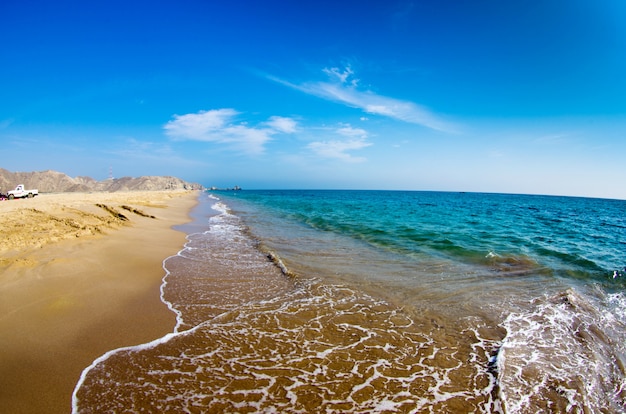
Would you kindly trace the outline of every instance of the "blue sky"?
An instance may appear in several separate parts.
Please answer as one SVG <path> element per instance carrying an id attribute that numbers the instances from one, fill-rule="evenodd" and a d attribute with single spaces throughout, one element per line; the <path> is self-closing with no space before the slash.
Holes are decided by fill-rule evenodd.
<path id="1" fill-rule="evenodd" d="M 592 196 L 626 199 L 626 3 L 620 0 L 474 1 L 130 1 L 84 2 L 22 0 L 1 2 L 0 11 L 0 141 L 3 157 L 0 167 L 13 171 L 59 170 L 71 175 L 107 179 L 111 168 L 114 176 L 172 175 L 209 186 L 241 186 L 245 188 L 327 188 L 471 191 Z"/>

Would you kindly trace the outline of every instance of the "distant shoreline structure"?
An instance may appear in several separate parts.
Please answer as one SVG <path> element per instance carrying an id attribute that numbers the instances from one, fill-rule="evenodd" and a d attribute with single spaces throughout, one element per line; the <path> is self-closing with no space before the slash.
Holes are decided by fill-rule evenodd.
<path id="1" fill-rule="evenodd" d="M 237 186 L 225 188 L 215 187 L 217 186 L 213 186 L 209 188 L 206 190 L 211 191 L 241 191 L 242 189 L 241 187 Z"/>

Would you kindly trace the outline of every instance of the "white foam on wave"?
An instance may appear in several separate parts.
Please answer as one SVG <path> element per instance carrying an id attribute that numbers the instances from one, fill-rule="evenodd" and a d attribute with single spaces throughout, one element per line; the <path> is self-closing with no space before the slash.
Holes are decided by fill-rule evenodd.
<path id="1" fill-rule="evenodd" d="M 624 312 L 623 295 L 593 297 L 581 294 L 572 288 L 562 294 L 535 299 L 528 310 L 511 313 L 502 324 L 508 332 L 502 343 L 497 363 L 499 376 L 500 396 L 508 413 L 522 413 L 546 410 L 570 411 L 616 412 L 624 409 L 626 402 L 624 398 L 624 342 L 626 335 L 625 319 L 618 320 L 614 313 Z M 615 303 L 614 310 L 605 305 Z"/>
<path id="2" fill-rule="evenodd" d="M 174 338 L 183 335 L 191 335 L 197 327 L 186 331 L 169 333 L 162 337 L 144 344 L 122 347 L 111 350 L 94 360 L 88 367 L 83 370 L 75 387 L 72 394 L 72 414 L 79 414 L 79 406 L 78 391 L 84 383 L 87 376 L 93 369 L 113 356 L 123 352 L 138 352 L 144 350 L 151 349 L 168 342 Z"/>
<path id="3" fill-rule="evenodd" d="M 170 256 L 162 261 L 162 267 L 165 272 L 160 288 L 160 296 L 161 300 L 176 316 L 176 323 L 173 332 L 145 344 L 117 348 L 107 352 L 95 360 L 87 367 L 82 371 L 79 379 L 72 393 L 72 413 L 78 413 L 78 399 L 77 394 L 89 372 L 101 363 L 107 360 L 112 356 L 121 352 L 140 351 L 146 349 L 150 349 L 167 342 L 173 338 L 181 334 L 191 334 L 195 328 L 183 332 L 179 332 L 180 327 L 184 323 L 182 312 L 172 303 L 164 298 L 164 294 L 168 278 L 171 274 L 166 265 L 167 261 L 172 258 L 182 255 L 184 251 L 194 249 L 190 245 L 194 233 L 186 236 L 186 242 L 183 247 L 176 255 Z M 210 217 L 209 222 L 214 221 L 220 222 L 220 216 L 229 214 L 229 210 L 225 204 L 218 202 L 211 207 L 222 214 Z M 220 199 L 210 194 L 207 198 L 218 200 Z"/>
<path id="4" fill-rule="evenodd" d="M 176 316 L 176 325 L 173 332 L 178 332 L 180 328 L 184 323 L 183 312 L 172 303 L 165 298 L 165 290 L 171 273 L 167 267 L 166 263 L 170 259 L 177 256 L 181 257 L 185 256 L 185 251 L 197 249 L 191 245 L 193 238 L 200 233 L 195 233 L 186 236 L 187 241 L 182 249 L 175 256 L 171 256 L 163 260 L 162 266 L 166 273 L 162 279 L 162 283 L 160 287 L 160 296 L 161 300 Z M 232 233 L 233 226 L 225 223 L 225 217 L 230 215 L 228 207 L 223 202 L 217 202 L 212 205 L 212 209 L 220 213 L 215 216 L 211 216 L 208 221 L 210 228 L 203 233 L 212 232 L 227 234 Z M 210 194 L 209 198 L 218 200 L 220 199 Z"/>
<path id="5" fill-rule="evenodd" d="M 476 343 L 459 351 L 460 345 L 448 340 L 443 344 L 434 338 L 435 333 L 421 328 L 402 310 L 346 286 L 326 285 L 316 280 L 299 281 L 298 289 L 266 300 L 237 301 L 237 293 L 242 291 L 241 274 L 248 269 L 262 275 L 268 263 L 253 246 L 237 217 L 230 214 L 226 205 L 216 202 L 213 209 L 222 213 L 209 218 L 209 230 L 189 236 L 185 247 L 171 260 L 186 259 L 184 271 L 194 282 L 181 288 L 170 304 L 165 298 L 165 287 L 172 277 L 164 260 L 166 274 L 162 287 L 162 299 L 178 316 L 174 332 L 147 344 L 110 351 L 92 363 L 82 374 L 73 395 L 73 412 L 78 412 L 79 394 L 89 401 L 94 392 L 105 406 L 97 407 L 103 411 L 132 410 L 135 399 L 154 401 L 160 411 L 182 412 L 228 405 L 231 411 L 251 407 L 264 412 L 305 412 L 307 398 L 320 398 L 319 410 L 360 413 L 385 410 L 398 411 L 434 411 L 470 401 L 476 412 L 499 412 L 491 394 L 495 383 L 491 373 L 483 372 L 493 344 L 475 331 Z M 235 284 L 219 288 L 220 297 L 233 300 L 224 305 L 225 312 L 207 319 L 201 306 L 212 307 L 215 302 L 211 291 L 203 292 L 200 286 L 206 262 L 213 266 L 221 265 L 218 278 L 231 270 Z M 123 387 L 133 397 L 127 400 L 114 390 Z M 118 374 L 114 368 L 121 363 L 130 367 L 126 373 Z M 184 295 L 190 291 L 195 295 L 188 302 Z M 104 384 L 103 391 L 89 389 Z M 77 392 L 86 383 L 85 394 Z M 462 333 L 463 340 L 475 337 Z M 148 357 L 141 352 L 153 350 Z M 198 275 L 193 268 L 198 262 Z M 265 278 L 256 283 L 268 283 Z"/>
<path id="6" fill-rule="evenodd" d="M 229 214 L 230 211 L 227 205 L 222 202 L 219 201 L 215 203 L 212 206 L 213 209 L 223 214 Z"/>
<path id="7" fill-rule="evenodd" d="M 160 288 L 160 299 L 168 308 L 171 311 L 176 315 L 176 324 L 173 332 L 178 332 L 179 325 L 181 326 L 183 319 L 182 314 L 172 303 L 165 299 L 165 289 L 167 285 L 167 280 L 170 275 L 170 271 L 166 268 L 166 263 L 170 256 L 163 261 L 162 266 L 166 273 L 162 280 Z M 187 238 L 188 241 L 186 243 L 184 249 L 178 252 L 177 255 L 180 255 L 182 251 L 188 248 L 187 245 L 189 243 L 189 239 Z"/>
<path id="8" fill-rule="evenodd" d="M 295 292 L 269 300 L 246 304 L 179 334 L 172 334 L 146 345 L 112 351 L 92 364 L 92 369 L 118 352 L 128 352 L 110 366 L 103 365 L 89 385 L 103 385 L 100 410 L 115 411 L 121 407 L 130 411 L 139 409 L 137 401 L 151 401 L 153 409 L 163 411 L 193 412 L 194 408 L 206 412 L 221 411 L 220 407 L 229 407 L 226 411 L 235 412 L 246 407 L 262 412 L 311 412 L 310 399 L 317 399 L 319 412 L 369 413 L 383 410 L 421 412 L 447 410 L 448 404 L 460 404 L 473 399 L 474 412 L 493 413 L 495 404 L 488 397 L 492 388 L 477 389 L 458 383 L 459 379 L 482 374 L 484 367 L 478 362 L 485 359 L 476 355 L 475 371 L 468 372 L 463 366 L 467 358 L 452 347 L 443 347 L 428 333 L 412 330 L 413 325 L 407 315 L 386 303 L 345 287 L 314 283 Z M 133 375 L 116 372 L 115 364 L 129 365 Z M 161 345 L 165 347 L 147 355 L 140 353 Z M 131 396 L 118 394 L 115 387 L 123 387 Z M 478 354 L 490 347 L 485 340 Z"/>

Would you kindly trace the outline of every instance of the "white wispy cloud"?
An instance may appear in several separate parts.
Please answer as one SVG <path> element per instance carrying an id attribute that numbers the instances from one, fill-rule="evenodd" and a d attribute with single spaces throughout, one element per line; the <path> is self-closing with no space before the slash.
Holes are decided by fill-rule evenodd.
<path id="1" fill-rule="evenodd" d="M 306 147 L 319 156 L 326 158 L 330 158 L 337 159 L 348 162 L 361 162 L 367 160 L 363 157 L 358 157 L 354 156 L 349 152 L 363 149 L 371 145 L 367 140 L 367 133 L 364 129 L 354 128 L 349 125 L 338 127 L 334 132 L 341 138 L 328 140 L 310 142 Z M 346 137 L 342 140 L 341 137 Z"/>
<path id="2" fill-rule="evenodd" d="M 349 84 L 352 86 L 357 86 L 359 81 L 359 80 L 353 77 L 354 73 L 349 65 L 342 70 L 336 67 L 330 68 L 324 68 L 323 72 L 330 76 L 328 77 L 334 78 L 340 82 L 340 83 L 345 84 L 350 80 Z M 352 77 L 352 79 L 348 78 Z"/>
<path id="3" fill-rule="evenodd" d="M 290 118 L 276 116 L 272 116 L 267 123 L 268 126 L 273 129 L 280 132 L 287 133 L 292 133 L 296 132 L 297 126 L 296 121 Z"/>
<path id="4" fill-rule="evenodd" d="M 269 79 L 304 93 L 359 109 L 369 114 L 380 115 L 406 122 L 420 125 L 435 130 L 446 132 L 454 132 L 456 128 L 451 124 L 425 107 L 412 102 L 393 98 L 377 94 L 371 90 L 359 88 L 359 80 L 354 77 L 354 72 L 349 66 L 343 69 L 334 67 L 324 68 L 323 72 L 329 76 L 330 80 L 321 82 L 308 82 L 297 84 L 269 75 L 266 76 Z"/>
<path id="5" fill-rule="evenodd" d="M 223 144 L 235 150 L 253 155 L 263 153 L 266 145 L 274 135 L 281 133 L 292 133 L 296 131 L 297 124 L 293 119 L 275 116 L 258 126 L 249 126 L 245 123 L 235 123 L 235 119 L 240 113 L 233 109 L 223 108 L 182 115 L 174 115 L 173 119 L 163 126 L 167 136 L 179 140 L 191 140 Z"/>
<path id="6" fill-rule="evenodd" d="M 565 144 L 570 141 L 571 135 L 564 133 L 553 134 L 543 135 L 536 138 L 532 141 L 540 144 L 553 144 L 560 145 Z"/>
<path id="7" fill-rule="evenodd" d="M 349 125 L 345 125 L 340 127 L 335 131 L 340 135 L 353 138 L 357 138 L 366 139 L 368 135 L 367 131 L 363 129 L 359 128 L 353 128 L 353 127 Z"/>

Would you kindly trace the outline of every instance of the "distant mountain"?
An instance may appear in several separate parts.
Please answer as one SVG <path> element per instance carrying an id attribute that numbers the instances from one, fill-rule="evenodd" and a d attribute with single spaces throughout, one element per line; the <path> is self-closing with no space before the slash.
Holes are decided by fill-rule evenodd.
<path id="1" fill-rule="evenodd" d="M 199 190 L 204 188 L 201 184 L 187 182 L 175 177 L 167 176 L 144 176 L 136 178 L 128 177 L 98 181 L 90 177 L 79 177 L 73 178 L 63 173 L 51 170 L 38 172 L 13 172 L 0 168 L 0 192 L 5 193 L 19 184 L 24 184 L 27 189 L 38 189 L 40 193 L 53 192 L 82 192 L 101 191 L 105 192 L 126 191 L 186 190 Z"/>

